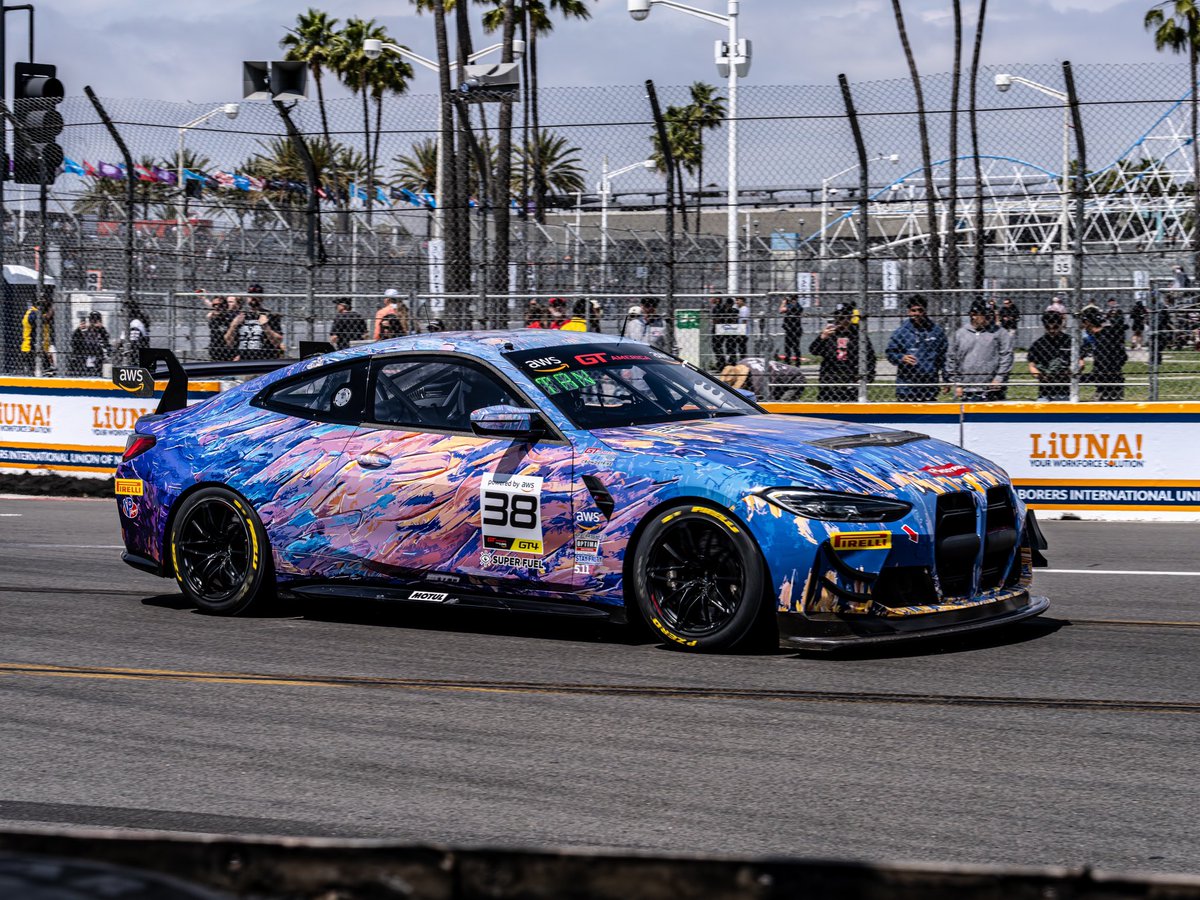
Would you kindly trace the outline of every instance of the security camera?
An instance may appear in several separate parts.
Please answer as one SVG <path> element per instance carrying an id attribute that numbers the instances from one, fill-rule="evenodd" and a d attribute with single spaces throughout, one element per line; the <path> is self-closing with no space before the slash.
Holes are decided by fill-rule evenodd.
<path id="1" fill-rule="evenodd" d="M 1011 88 L 1012 82 L 1012 75 L 1005 73 L 999 73 L 995 75 L 994 82 L 996 88 L 1001 92 L 1006 92 Z"/>
<path id="2" fill-rule="evenodd" d="M 645 168 L 653 168 L 657 165 L 654 159 L 648 159 L 643 161 L 641 165 Z"/>
<path id="3" fill-rule="evenodd" d="M 382 41 L 379 39 L 365 39 L 362 48 L 365 56 L 369 59 L 373 60 L 379 58 L 382 53 Z"/>
<path id="4" fill-rule="evenodd" d="M 835 196 L 839 193 L 839 189 L 835 187 L 831 187 L 827 189 L 827 194 L 830 196 Z"/>
<path id="5" fill-rule="evenodd" d="M 514 39 L 512 43 L 512 52 L 514 60 L 521 60 L 525 54 L 526 48 L 526 42 L 519 39 Z"/>
<path id="6" fill-rule="evenodd" d="M 236 103 L 228 103 L 223 106 L 224 115 L 231 120 L 237 118 L 239 111 L 239 105 Z"/>
<path id="7" fill-rule="evenodd" d="M 641 21 L 646 19 L 650 12 L 651 4 L 652 0 L 627 0 L 627 6 L 630 16 L 636 21 Z"/>

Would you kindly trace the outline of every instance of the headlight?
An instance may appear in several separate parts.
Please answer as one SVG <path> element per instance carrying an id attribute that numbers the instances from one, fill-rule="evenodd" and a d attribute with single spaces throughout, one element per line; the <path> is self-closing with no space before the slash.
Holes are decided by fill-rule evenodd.
<path id="1" fill-rule="evenodd" d="M 817 491 L 799 488 L 777 488 L 766 491 L 763 496 L 780 507 L 796 515 L 819 520 L 849 522 L 888 522 L 900 519 L 911 510 L 911 504 L 901 501 L 862 495 Z"/>

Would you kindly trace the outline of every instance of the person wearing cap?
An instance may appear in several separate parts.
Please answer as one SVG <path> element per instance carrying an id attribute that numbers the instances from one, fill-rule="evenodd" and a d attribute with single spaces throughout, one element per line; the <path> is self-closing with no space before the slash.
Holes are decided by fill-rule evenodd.
<path id="1" fill-rule="evenodd" d="M 648 345 L 657 349 L 664 350 L 668 349 L 666 333 L 666 319 L 659 313 L 656 299 L 647 297 L 643 299 L 642 303 L 644 330 L 641 340 Z"/>
<path id="2" fill-rule="evenodd" d="M 1127 354 L 1124 347 L 1123 333 L 1106 319 L 1104 313 L 1096 308 L 1088 307 L 1081 312 L 1080 319 L 1084 329 L 1092 338 L 1088 352 L 1092 358 L 1092 371 L 1081 376 L 1080 381 L 1097 385 L 1095 400 L 1103 402 L 1118 402 L 1124 399 L 1124 379 L 1123 368 L 1127 360 Z"/>
<path id="3" fill-rule="evenodd" d="M 644 340 L 646 332 L 646 327 L 644 319 L 644 311 L 641 305 L 634 305 L 629 307 L 621 336 L 640 342 Z"/>
<path id="4" fill-rule="evenodd" d="M 1070 375 L 1071 339 L 1063 328 L 1064 318 L 1062 314 L 1054 311 L 1045 311 L 1042 316 L 1044 334 L 1035 340 L 1028 350 L 1027 360 L 1030 373 L 1038 380 L 1039 388 L 1038 401 L 1064 401 L 1069 399 L 1070 391 L 1069 385 Z"/>
<path id="5" fill-rule="evenodd" d="M 858 383 L 864 376 L 869 383 L 875 379 L 875 353 L 869 337 L 861 335 L 861 340 L 865 341 L 866 371 L 862 373 L 859 362 L 860 327 L 854 322 L 855 312 L 851 304 L 843 303 L 835 307 L 832 318 L 809 346 L 810 354 L 820 357 L 818 402 L 852 403 L 858 400 Z"/>
<path id="6" fill-rule="evenodd" d="M 553 329 L 560 330 L 570 322 L 570 315 L 568 314 L 566 300 L 559 297 L 552 297 L 548 302 L 549 313 L 547 327 Z"/>
<path id="7" fill-rule="evenodd" d="M 386 316 L 392 316 L 395 320 L 391 326 L 391 332 L 388 336 L 401 336 L 409 333 L 409 318 L 408 311 L 400 299 L 400 293 L 395 289 L 386 289 L 381 304 L 374 317 L 373 340 L 382 340 L 381 323 Z"/>
<path id="8" fill-rule="evenodd" d="M 1013 338 L 1011 334 L 993 323 L 991 310 L 983 300 L 975 300 L 969 309 L 969 322 L 956 331 L 947 353 L 946 366 L 946 380 L 955 383 L 955 396 L 966 402 L 986 402 L 1001 399 L 1014 361 Z"/>
<path id="9" fill-rule="evenodd" d="M 350 298 L 344 297 L 336 299 L 336 311 L 332 322 L 329 342 L 337 349 L 344 349 L 351 346 L 354 341 L 366 340 L 367 334 L 367 325 L 363 317 L 353 312 Z"/>
<path id="10" fill-rule="evenodd" d="M 541 304 L 537 298 L 531 298 L 528 303 L 525 315 L 525 327 L 529 328 L 542 329 L 547 327 L 546 319 L 547 317 L 547 310 Z"/>
<path id="11" fill-rule="evenodd" d="M 927 316 L 927 301 L 919 294 L 910 297 L 908 303 L 908 318 L 893 334 L 885 350 L 886 358 L 896 366 L 896 400 L 903 402 L 932 402 L 937 399 L 938 385 L 944 370 L 948 344 L 944 330 Z"/>

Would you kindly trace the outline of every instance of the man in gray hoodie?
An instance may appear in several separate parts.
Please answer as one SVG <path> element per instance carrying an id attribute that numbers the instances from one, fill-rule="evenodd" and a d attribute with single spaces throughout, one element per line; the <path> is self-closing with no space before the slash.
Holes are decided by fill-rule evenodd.
<path id="1" fill-rule="evenodd" d="M 955 383 L 955 396 L 966 402 L 983 402 L 1000 399 L 1014 360 L 1013 339 L 1012 334 L 994 324 L 987 304 L 977 299 L 969 310 L 970 322 L 956 331 L 951 342 L 945 365 L 947 382 Z"/>

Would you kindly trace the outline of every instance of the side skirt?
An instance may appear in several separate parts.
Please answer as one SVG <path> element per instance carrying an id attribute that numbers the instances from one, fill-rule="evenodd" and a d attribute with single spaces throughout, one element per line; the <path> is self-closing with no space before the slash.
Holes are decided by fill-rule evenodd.
<path id="1" fill-rule="evenodd" d="M 279 586 L 281 592 L 306 599 L 319 600 L 340 598 L 364 600 L 462 607 L 531 614 L 543 614 L 601 620 L 616 620 L 610 611 L 592 606 L 515 597 L 471 593 L 440 584 L 431 584 L 427 587 L 389 587 L 350 582 L 331 581 L 299 584 L 293 583 Z"/>

